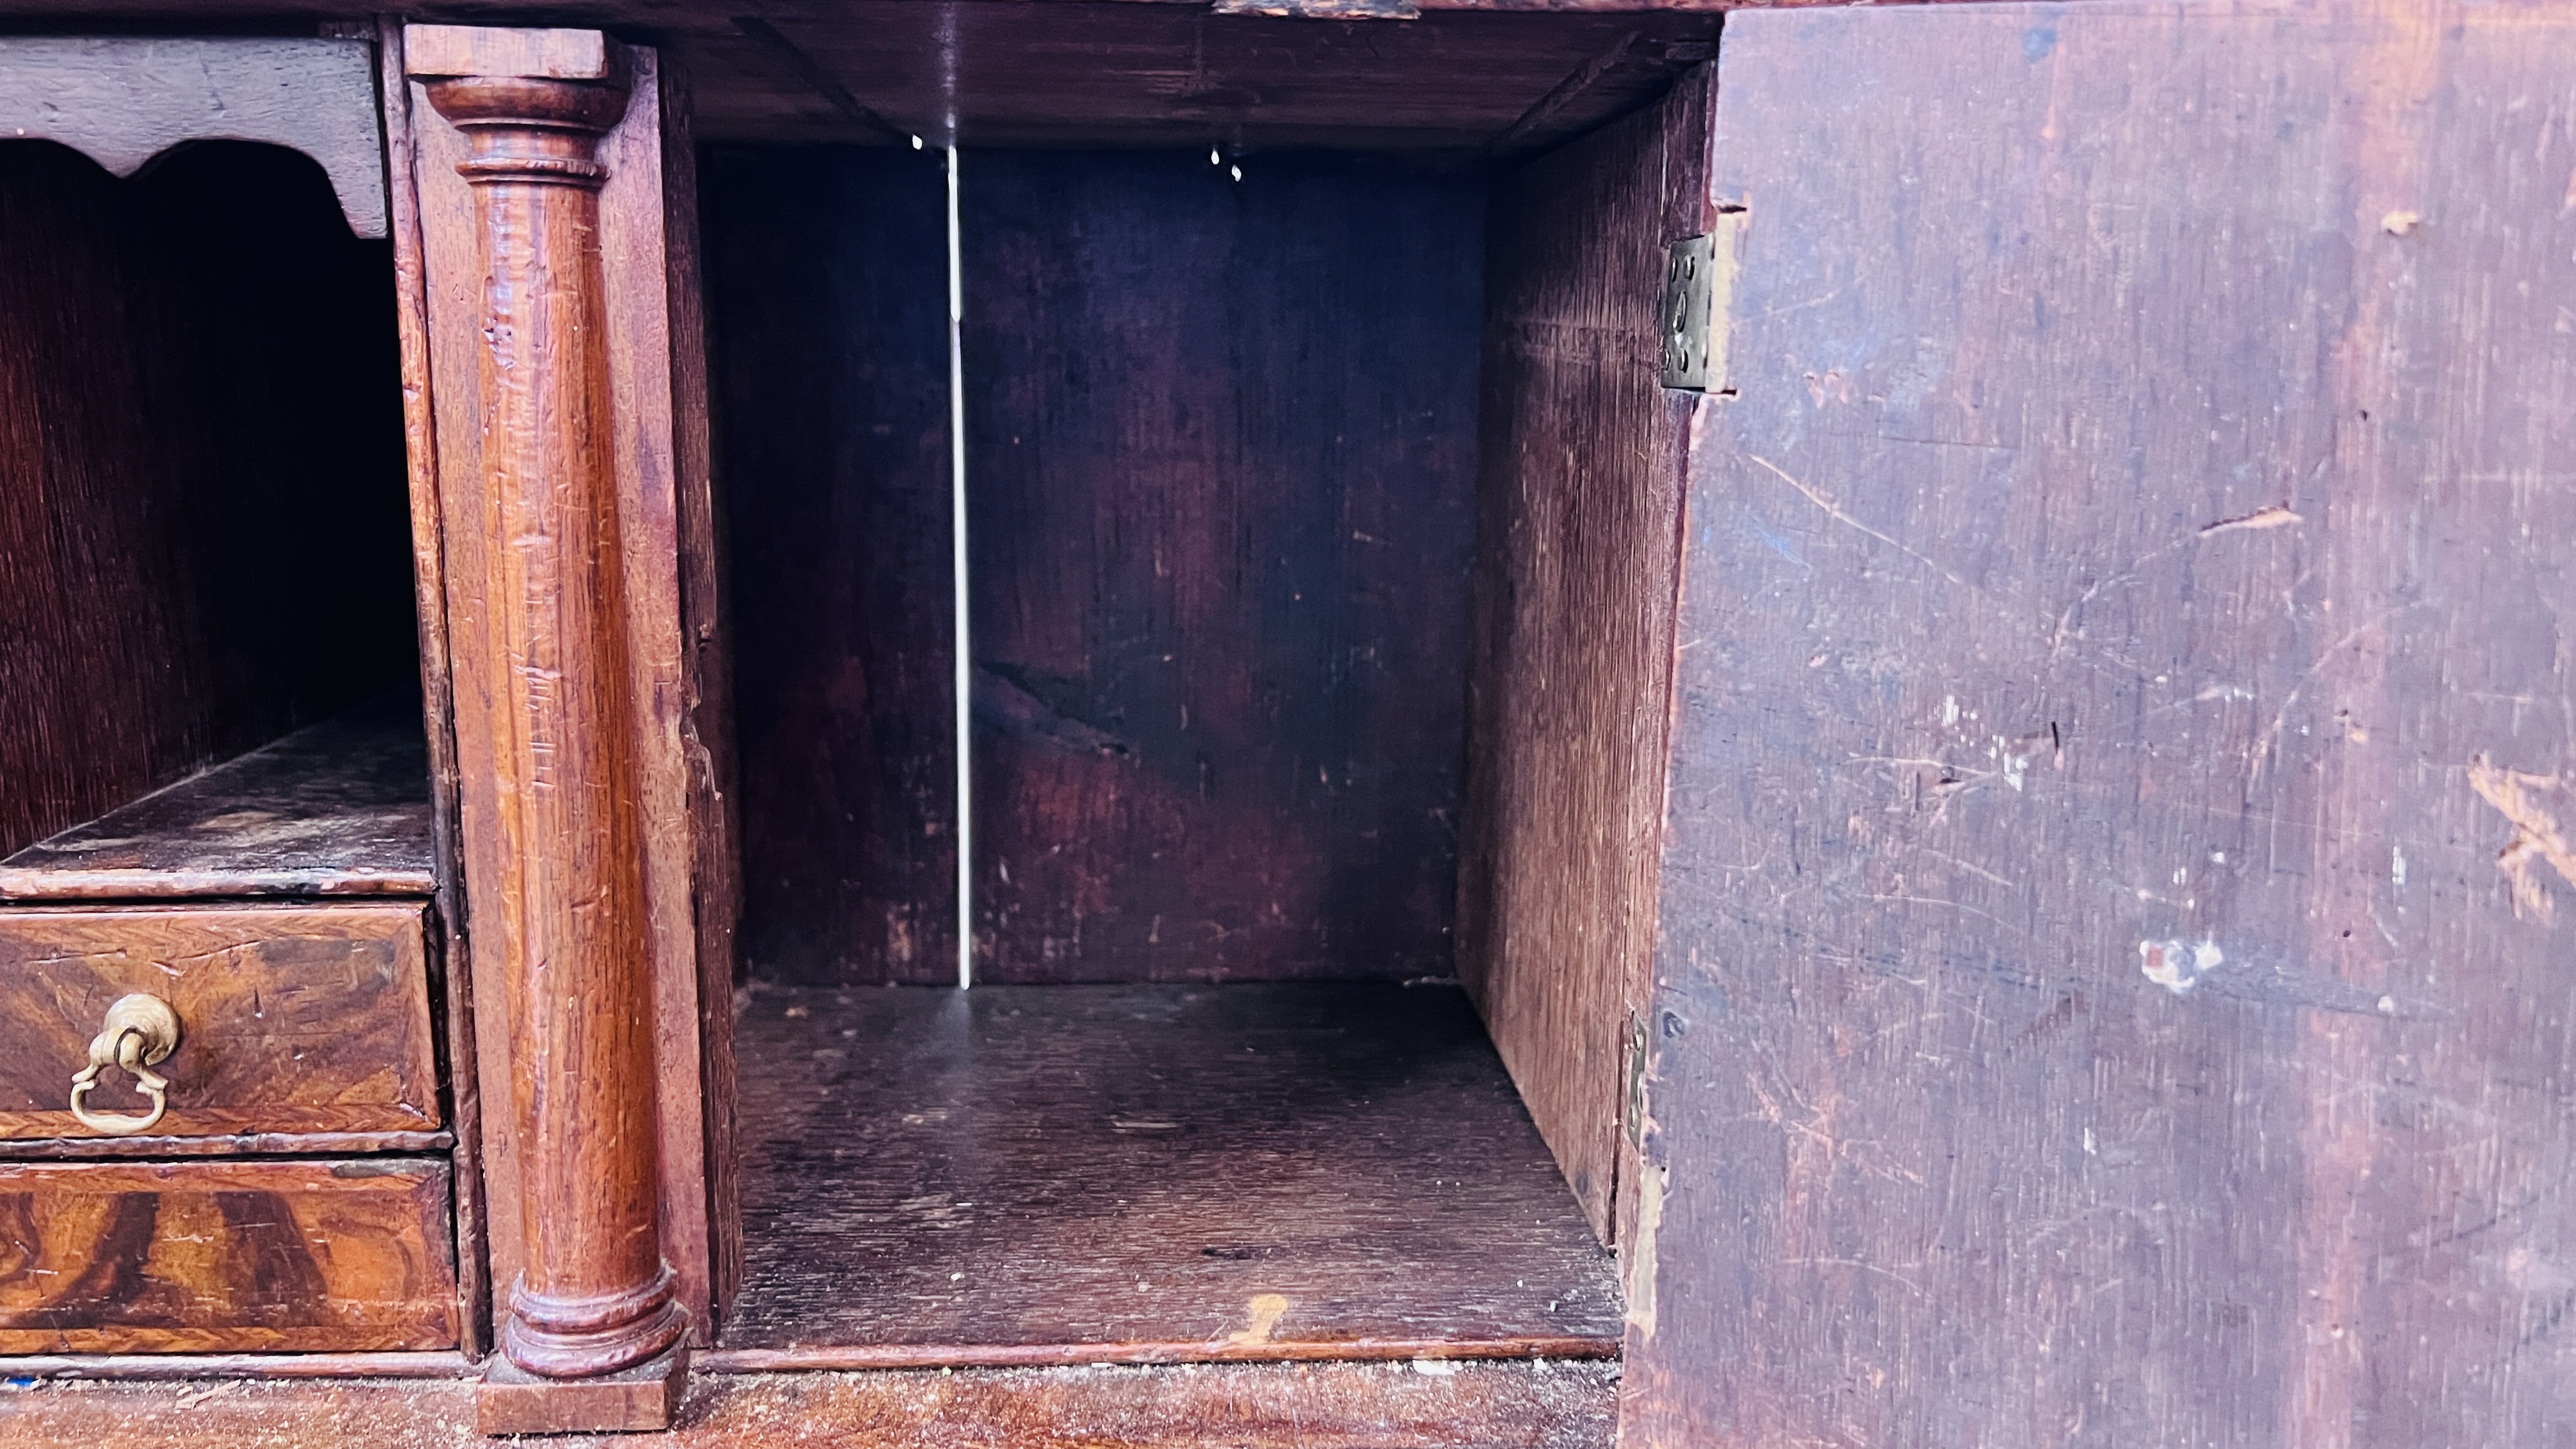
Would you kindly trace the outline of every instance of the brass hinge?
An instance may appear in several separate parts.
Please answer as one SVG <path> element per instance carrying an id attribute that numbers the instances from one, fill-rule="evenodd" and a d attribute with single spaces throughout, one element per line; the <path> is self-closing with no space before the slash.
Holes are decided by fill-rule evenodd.
<path id="1" fill-rule="evenodd" d="M 1662 383 L 1665 388 L 1731 394 L 1733 390 L 1728 355 L 1728 327 L 1744 211 L 1740 208 L 1719 211 L 1713 232 L 1674 242 L 1670 247 L 1662 307 L 1664 348 Z"/>

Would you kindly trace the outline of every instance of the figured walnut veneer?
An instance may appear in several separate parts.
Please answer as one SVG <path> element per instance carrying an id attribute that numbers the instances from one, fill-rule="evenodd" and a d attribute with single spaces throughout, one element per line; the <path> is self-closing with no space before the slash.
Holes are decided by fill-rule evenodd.
<path id="1" fill-rule="evenodd" d="M 179 1048 L 154 1068 L 171 1080 L 169 1112 L 152 1130 L 161 1138 L 258 1133 L 423 1132 L 442 1126 L 428 1004 L 421 904 L 405 902 L 282 906 L 39 907 L 0 909 L 0 1141 L 95 1137 L 67 1109 L 68 1086 L 111 1004 L 129 993 L 146 992 L 170 1003 L 183 1025 Z M 132 1078 L 111 1068 L 88 1103 L 93 1112 L 136 1112 Z"/>
<path id="2" fill-rule="evenodd" d="M 0 1353 L 424 1350 L 452 1347 L 458 1338 L 455 1269 L 447 1227 L 450 1169 L 434 1159 L 386 1158 L 338 1161 L 32 1164 L 0 1165 Z"/>

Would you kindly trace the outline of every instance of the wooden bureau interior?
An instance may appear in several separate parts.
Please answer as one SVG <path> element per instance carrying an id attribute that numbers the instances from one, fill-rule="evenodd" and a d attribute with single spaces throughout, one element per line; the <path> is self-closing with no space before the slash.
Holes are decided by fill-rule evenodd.
<path id="1" fill-rule="evenodd" d="M 0 1442 L 415 1442 L 677 1428 L 686 1443 L 972 1443 L 1625 1444 L 2560 1443 L 2576 1419 L 2576 1027 L 2564 967 L 2576 799 L 2568 582 L 2576 579 L 2576 191 L 2576 11 L 2555 0 L 1861 3 L 1736 0 L 670 0 L 284 11 L 219 0 L 0 0 Z"/>
<path id="2" fill-rule="evenodd" d="M 609 292 L 640 296 L 667 204 L 675 279 L 699 249 L 717 518 L 698 532 L 627 496 L 630 561 L 675 549 L 691 643 L 731 653 L 702 693 L 710 793 L 680 804 L 675 751 L 649 786 L 730 858 L 697 877 L 698 943 L 653 935 L 662 1228 L 701 1363 L 730 1369 L 1208 1359 L 1615 1356 L 1624 1312 L 1615 1244 L 1632 1212 L 1647 859 L 1674 546 L 1673 408 L 1658 387 L 1663 248 L 1701 230 L 1710 15 L 1448 14 L 1386 29 L 1072 2 L 962 11 L 945 41 L 912 4 L 858 5 L 849 47 L 756 25 L 687 51 L 698 139 L 666 200 L 635 166 L 675 108 L 642 49 L 605 196 Z M 0 385 L 29 392 L 49 431 L 0 437 L 8 497 L 0 587 L 37 635 L 0 705 L 0 984 L 26 998 L 0 1088 L 0 1203 L 57 1220 L 0 1295 L 0 1352 L 489 1348 L 527 1226 L 512 1125 L 486 1107 L 515 1076 L 505 934 L 464 957 L 506 884 L 461 903 L 482 779 L 434 802 L 437 751 L 489 749 L 513 727 L 490 682 L 443 674 L 503 551 L 476 474 L 474 234 L 459 137 L 415 72 L 392 106 L 394 243 L 353 236 L 322 165 L 281 145 L 188 144 L 121 181 L 62 145 L 0 141 Z M 973 988 L 958 991 L 948 137 L 962 135 L 957 221 L 973 723 Z M 187 1024 L 152 1131 L 84 1130 L 59 1097 L 107 1012 L 133 991 L 166 997 Z M 310 1272 L 267 1297 L 163 1280 L 154 1243 L 246 1192 L 276 1193 Z M 1621 848 L 1577 847 L 1543 883 L 1504 864 L 1555 848 L 1523 781 L 1570 792 L 1621 821 Z M 688 485 L 686 337 L 676 322 L 677 469 L 619 453 L 619 488 Z M 112 1260 L 76 1303 L 37 1291 L 70 1261 Z M 113 1067 L 90 1096 L 98 1114 L 151 1109 Z M 737 868 L 744 915 L 727 962 L 719 882 Z M 613 340 L 619 406 L 631 404 L 636 351 Z M 426 282 L 401 280 L 407 204 Z M 704 1044 L 670 1034 L 704 992 Z M 816 84 L 814 54 L 868 94 Z M 394 293 L 425 319 L 397 344 Z M 420 451 L 434 379 L 439 457 Z M 975 64 L 941 91 L 950 43 Z"/>
<path id="3" fill-rule="evenodd" d="M 746 117 L 701 79 L 700 211 L 728 580 L 744 910 L 734 1050 L 743 1264 L 717 1343 L 732 1363 L 1075 1362 L 1172 1356 L 1615 1355 L 1622 1323 L 1613 1204 L 1628 1005 L 1644 956 L 1610 940 L 1519 940 L 1516 982 L 1486 967 L 1507 928 L 1491 920 L 1461 960 L 1462 857 L 1473 909 L 1499 913 L 1491 866 L 1501 714 L 1495 657 L 1549 632 L 1618 654 L 1619 618 L 1513 624 L 1504 550 L 1479 532 L 1584 529 L 1572 515 L 1515 523 L 1521 471 L 1566 469 L 1576 446 L 1652 455 L 1662 251 L 1698 214 L 1679 205 L 1700 113 L 1672 81 L 1711 50 L 1712 17 L 1440 16 L 1364 33 L 1068 4 L 989 20 L 967 6 L 957 216 L 973 737 L 973 987 L 958 992 L 946 163 L 939 145 L 861 131 L 822 102 Z M 936 115 L 934 36 L 880 5 L 867 46 L 816 53 L 897 122 Z M 1570 566 L 1624 571 L 1651 591 L 1673 542 L 1613 504 Z M 1659 716 L 1656 676 L 1608 664 L 1603 710 Z M 1597 441 L 1557 434 L 1590 389 L 1613 400 Z M 1586 235 L 1646 258 L 1644 273 L 1605 284 Z M 1510 1014 L 1508 1071 L 1478 1008 Z M 1543 1100 L 1553 1159 L 1520 1092 Z M 1630 487 L 1623 457 L 1590 486 Z M 1608 301 L 1568 285 L 1588 267 Z"/>
<path id="4" fill-rule="evenodd" d="M 319 164 L 282 146 L 219 141 L 177 148 L 127 179 L 49 140 L 0 141 L 0 574 L 0 610 L 12 635 L 0 700 L 0 1051 L 0 1353 L 450 1350 L 460 1335 L 447 1094 L 442 1078 L 434 867 L 388 243 L 357 237 Z M 158 1114 L 126 1062 L 100 1071 L 77 1117 L 66 1093 L 118 1000 L 140 994 L 167 1004 L 181 1027 Z"/>

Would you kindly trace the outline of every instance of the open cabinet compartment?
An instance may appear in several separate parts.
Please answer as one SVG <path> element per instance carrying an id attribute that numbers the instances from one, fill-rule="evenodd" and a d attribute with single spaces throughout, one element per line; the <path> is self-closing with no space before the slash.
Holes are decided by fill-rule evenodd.
<path id="1" fill-rule="evenodd" d="M 0 55 L 19 132 L 0 146 L 0 677 L 0 1194 L 10 1203 L 10 1262 L 0 1277 L 0 1351 L 10 1354 L 449 1353 L 469 1332 L 455 1234 L 452 1114 L 440 1069 L 435 850 L 391 257 L 365 49 L 334 41 L 32 41 Z M 338 84 L 284 133 L 321 137 L 340 171 L 289 145 L 229 138 L 172 143 L 164 124 L 192 99 L 183 76 L 235 103 L 211 124 L 219 137 L 266 134 L 254 75 L 279 58 L 295 76 Z M 31 117 L 29 95 L 61 82 L 60 104 Z M 142 96 L 125 116 L 111 103 L 122 86 Z"/>
<path id="2" fill-rule="evenodd" d="M 717 469 L 724 482 L 744 903 L 735 1045 L 743 1267 L 717 1342 L 736 1364 L 1616 1353 L 1623 1315 L 1615 1258 L 1629 1047 L 1643 994 L 1684 413 L 1658 386 L 1664 250 L 1704 225 L 1705 77 L 1713 17 L 1447 16 L 1395 28 L 1197 17 L 1217 90 L 1279 63 L 1304 82 L 1218 126 L 1158 93 L 1149 62 L 1107 43 L 1099 80 L 1046 78 L 1049 24 L 981 43 L 957 188 L 972 674 L 974 988 L 958 982 L 946 184 L 940 149 L 715 138 L 701 169 Z M 879 56 L 869 101 L 906 115 L 900 29 Z M 1062 5 L 1057 25 L 1123 9 Z"/>
<path id="3" fill-rule="evenodd" d="M 0 381 L 0 474 L 0 607 L 15 638 L 0 658 L 0 855 L 0 898 L 28 900 L 430 889 L 429 783 L 422 726 L 390 246 L 354 235 L 321 165 L 279 145 L 203 141 L 164 153 L 128 180 L 50 140 L 0 140 Z M 153 791 L 235 756 L 239 763 L 140 805 Z M 353 709 L 359 711 L 261 756 L 260 746 Z"/>

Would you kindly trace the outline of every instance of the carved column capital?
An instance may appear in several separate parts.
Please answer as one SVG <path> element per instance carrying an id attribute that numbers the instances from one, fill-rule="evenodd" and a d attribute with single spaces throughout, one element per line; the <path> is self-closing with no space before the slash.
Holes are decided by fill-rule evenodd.
<path id="1" fill-rule="evenodd" d="M 456 169 L 478 186 L 504 182 L 571 185 L 597 189 L 607 178 L 595 155 L 597 141 L 622 119 L 630 92 L 622 63 L 596 81 L 517 76 L 462 76 L 431 79 L 425 88 L 434 109 L 471 139 L 473 155 Z"/>

